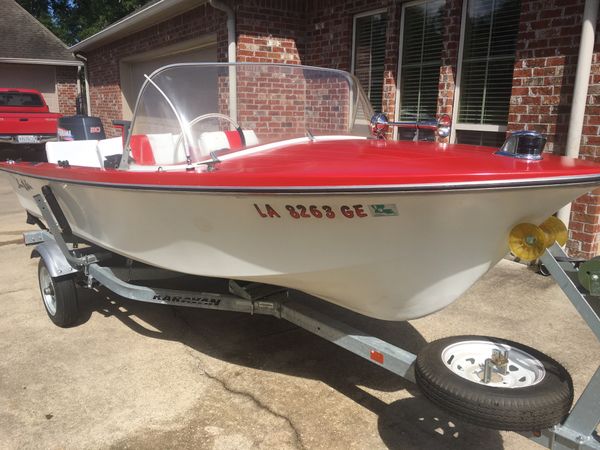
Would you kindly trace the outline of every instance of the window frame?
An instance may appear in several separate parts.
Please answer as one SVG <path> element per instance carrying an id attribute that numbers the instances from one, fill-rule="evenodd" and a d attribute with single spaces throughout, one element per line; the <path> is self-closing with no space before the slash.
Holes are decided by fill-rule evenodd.
<path id="1" fill-rule="evenodd" d="M 400 5 L 402 6 L 400 20 L 399 44 L 398 57 L 398 62 L 396 80 L 395 98 L 394 107 L 394 121 L 399 121 L 400 116 L 401 94 L 401 86 L 400 88 L 401 80 L 402 66 L 403 46 L 405 27 L 405 11 L 407 7 L 414 6 L 425 3 L 431 0 L 414 0 L 412 1 L 404 2 Z M 397 141 L 399 130 L 395 127 L 394 127 L 393 134 L 393 139 Z M 438 89 L 438 101 L 439 99 L 439 87 Z M 439 85 L 439 78 L 438 83 Z"/>
<path id="2" fill-rule="evenodd" d="M 351 55 L 351 68 L 350 73 L 356 77 L 355 72 L 356 45 L 356 29 L 357 19 L 384 13 L 389 15 L 389 9 L 384 7 L 355 14 L 353 17 L 352 38 Z M 388 31 L 386 22 L 386 38 Z M 383 84 L 383 87 L 385 87 L 385 80 L 382 80 Z M 383 110 L 383 104 L 382 107 Z"/>
<path id="3" fill-rule="evenodd" d="M 458 111 L 460 99 L 460 93 L 462 78 L 462 72 L 464 49 L 465 43 L 466 25 L 469 2 L 470 0 L 463 0 L 462 4 L 460 32 L 459 45 L 457 59 L 457 71 L 452 111 L 454 120 L 451 128 L 450 143 L 456 143 L 456 131 L 464 130 L 469 131 L 496 132 L 507 132 L 507 125 L 477 124 L 465 123 L 458 122 Z"/>

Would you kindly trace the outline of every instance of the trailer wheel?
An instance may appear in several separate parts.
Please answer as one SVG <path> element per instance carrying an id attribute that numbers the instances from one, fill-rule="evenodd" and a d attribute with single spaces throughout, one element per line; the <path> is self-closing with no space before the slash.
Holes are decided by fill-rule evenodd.
<path id="1" fill-rule="evenodd" d="M 478 425 L 499 430 L 522 431 L 533 431 L 550 427 L 560 422 L 569 411 L 573 400 L 573 387 L 570 375 L 559 363 L 535 349 L 507 340 L 481 336 L 455 336 L 434 341 L 424 348 L 417 357 L 415 368 L 416 381 L 425 396 L 434 403 L 450 412 L 457 417 Z M 509 351 L 506 375 L 496 366 L 492 367 L 491 378 L 488 382 L 483 382 L 485 361 L 492 356 L 492 350 Z"/>
<path id="2" fill-rule="evenodd" d="M 551 275 L 551 274 L 545 265 L 540 263 L 538 266 L 537 273 L 545 277 L 547 277 Z"/>
<path id="3" fill-rule="evenodd" d="M 44 306 L 49 317 L 55 325 L 65 328 L 74 325 L 78 318 L 77 292 L 75 282 L 73 278 L 52 278 L 42 257 L 40 258 L 38 268 L 38 277 L 41 294 Z"/>

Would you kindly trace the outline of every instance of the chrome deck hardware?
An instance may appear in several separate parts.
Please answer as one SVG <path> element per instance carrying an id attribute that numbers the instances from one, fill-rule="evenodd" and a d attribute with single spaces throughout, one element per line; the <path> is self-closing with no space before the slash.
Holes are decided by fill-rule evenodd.
<path id="1" fill-rule="evenodd" d="M 514 132 L 508 137 L 500 149 L 496 154 L 499 155 L 512 157 L 520 159 L 531 160 L 539 160 L 544 159 L 542 155 L 547 139 L 540 133 L 536 131 L 523 130 Z"/>

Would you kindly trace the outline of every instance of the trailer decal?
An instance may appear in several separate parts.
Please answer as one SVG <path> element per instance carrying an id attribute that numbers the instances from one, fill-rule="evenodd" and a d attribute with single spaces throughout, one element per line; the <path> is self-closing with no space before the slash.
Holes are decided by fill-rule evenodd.
<path id="1" fill-rule="evenodd" d="M 178 304 L 200 304 L 210 306 L 218 306 L 221 302 L 221 300 L 217 298 L 204 297 L 200 296 L 175 296 L 154 294 L 153 300 L 161 302 L 173 303 Z"/>

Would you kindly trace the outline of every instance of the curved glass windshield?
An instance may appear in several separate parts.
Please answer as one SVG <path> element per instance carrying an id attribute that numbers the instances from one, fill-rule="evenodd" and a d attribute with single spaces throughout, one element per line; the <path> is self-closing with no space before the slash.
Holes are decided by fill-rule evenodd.
<path id="1" fill-rule="evenodd" d="M 373 114 L 372 109 L 356 79 L 344 71 L 293 65 L 236 63 L 193 63 L 167 66 L 156 71 L 148 77 L 140 92 L 129 137 L 124 152 L 123 165 L 174 165 L 204 162 L 221 154 L 291 139 L 317 139 L 321 136 L 369 136 L 368 121 Z"/>

